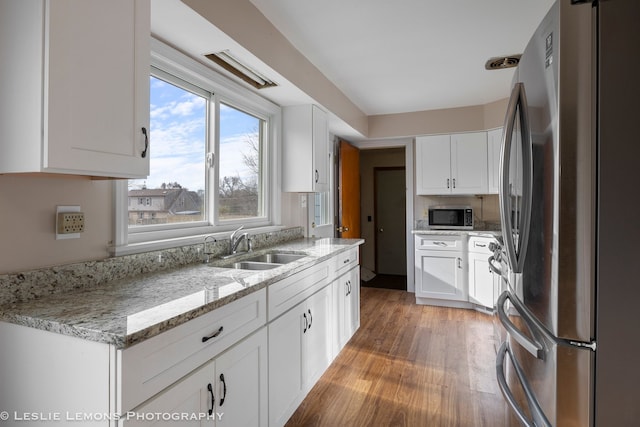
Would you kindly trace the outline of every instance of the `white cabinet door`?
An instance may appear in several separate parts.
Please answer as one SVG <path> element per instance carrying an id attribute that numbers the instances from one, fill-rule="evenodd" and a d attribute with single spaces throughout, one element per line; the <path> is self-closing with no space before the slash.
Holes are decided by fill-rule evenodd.
<path id="1" fill-rule="evenodd" d="M 417 278 L 416 289 L 416 296 L 420 297 L 450 300 L 457 301 L 467 301 L 467 294 L 463 279 L 464 271 L 462 264 L 462 258 L 460 254 L 452 253 L 420 251 L 416 253 Z"/>
<path id="2" fill-rule="evenodd" d="M 216 420 L 216 427 L 228 426 L 233 427 L 266 427 L 268 423 L 268 415 L 267 330 L 263 328 L 216 358 L 216 371 L 215 375 L 216 387 L 216 404 L 215 411 L 219 414 Z"/>
<path id="3" fill-rule="evenodd" d="M 494 304 L 494 279 L 493 274 L 488 265 L 488 255 L 480 254 L 469 254 L 469 301 L 475 304 L 479 304 L 488 308 L 493 308 Z"/>
<path id="4" fill-rule="evenodd" d="M 421 195 L 477 194 L 487 194 L 487 141 L 486 132 L 471 133 L 448 135 L 420 136 L 416 138 L 416 194 Z"/>
<path id="5" fill-rule="evenodd" d="M 302 360 L 303 319 L 302 315 L 304 303 L 301 303 L 268 325 L 269 357 L 269 426 L 283 426 L 294 411 L 301 400 L 303 395 Z"/>
<path id="6" fill-rule="evenodd" d="M 468 301 L 468 291 L 465 262 L 462 249 L 465 240 L 461 237 L 435 235 L 431 236 L 415 235 L 415 285 L 416 297 L 455 301 Z M 442 250 L 426 250 L 421 248 L 434 246 L 442 247 Z"/>
<path id="7" fill-rule="evenodd" d="M 312 108 L 312 123 L 313 141 L 314 187 L 315 192 L 324 192 L 329 191 L 329 139 L 326 113 L 314 105 Z"/>
<path id="8" fill-rule="evenodd" d="M 306 322 L 306 328 L 303 328 L 303 349 L 302 353 L 303 367 L 303 388 L 307 391 L 311 389 L 315 383 L 330 364 L 332 360 L 332 312 L 331 308 L 332 292 L 332 286 L 327 286 L 312 296 L 306 301 L 303 313 L 303 318 Z"/>
<path id="9" fill-rule="evenodd" d="M 150 0 L 68 0 L 63 1 L 25 2 L 12 1 L 0 3 L 0 27 L 4 28 L 0 52 L 4 60 L 0 66 L 2 99 L 0 103 L 0 138 L 3 142 L 3 155 L 0 161 L 0 173 L 23 172 L 48 172 L 113 177 L 147 177 L 149 168 L 148 155 L 144 155 L 146 143 L 142 128 L 149 129 Z"/>
<path id="10" fill-rule="evenodd" d="M 284 314 L 269 325 L 269 426 L 283 426 L 308 392 L 333 360 L 332 342 L 333 338 L 332 305 L 332 286 L 326 286 L 319 291 Z"/>
<path id="11" fill-rule="evenodd" d="M 486 132 L 478 132 L 474 133 L 455 134 L 451 136 L 451 194 L 484 194 L 488 192 L 487 161 L 487 136 Z"/>
<path id="12" fill-rule="evenodd" d="M 350 287 L 350 312 L 351 316 L 350 329 L 349 334 L 351 338 L 359 328 L 360 324 L 360 268 L 356 266 L 350 273 L 351 278 Z"/>
<path id="13" fill-rule="evenodd" d="M 436 135 L 434 136 L 424 136 L 416 138 L 416 193 L 419 195 L 437 195 L 450 194 L 451 190 L 451 172 L 450 163 L 451 159 L 450 144 L 450 135 Z"/>
<path id="14" fill-rule="evenodd" d="M 244 427 L 268 425 L 267 416 L 267 328 L 263 328 L 155 396 L 150 400 L 132 411 L 132 415 L 122 424 L 126 427 L 141 426 L 233 426 Z"/>
<path id="15" fill-rule="evenodd" d="M 133 410 L 130 415 L 125 418 L 122 426 L 127 427 L 177 426 L 184 427 L 211 427 L 215 425 L 216 411 L 214 401 L 219 397 L 215 395 L 214 362 L 212 361 L 192 373 L 180 381 L 166 389 L 146 403 Z"/>
<path id="16" fill-rule="evenodd" d="M 502 128 L 487 131 L 488 161 L 488 194 L 498 194 L 499 190 L 499 180 L 500 158 L 502 139 Z"/>
<path id="17" fill-rule="evenodd" d="M 326 112 L 314 105 L 283 107 L 282 167 L 283 175 L 283 190 L 289 192 L 324 192 L 329 190 L 329 144 Z"/>
<path id="18" fill-rule="evenodd" d="M 337 302 L 336 306 L 337 310 L 335 317 L 337 323 L 336 328 L 338 347 L 338 351 L 344 347 L 359 327 L 360 323 L 360 272 L 359 267 L 355 267 L 335 281 L 334 290 L 337 296 Z"/>

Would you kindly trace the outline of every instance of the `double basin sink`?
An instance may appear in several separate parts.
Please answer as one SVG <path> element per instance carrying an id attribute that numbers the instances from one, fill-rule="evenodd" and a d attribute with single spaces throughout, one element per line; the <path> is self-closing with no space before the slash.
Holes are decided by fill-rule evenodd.
<path id="1" fill-rule="evenodd" d="M 292 253 L 271 252 L 259 255 L 258 255 L 235 262 L 223 267 L 246 270 L 269 270 L 297 260 L 307 256 L 306 254 L 300 253 Z"/>

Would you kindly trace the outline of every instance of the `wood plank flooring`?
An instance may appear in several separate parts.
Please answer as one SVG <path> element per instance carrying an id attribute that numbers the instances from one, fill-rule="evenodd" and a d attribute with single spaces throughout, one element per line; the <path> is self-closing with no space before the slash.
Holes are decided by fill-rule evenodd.
<path id="1" fill-rule="evenodd" d="M 491 317 L 476 311 L 416 305 L 414 294 L 402 291 L 361 287 L 361 326 L 287 423 L 285 427 L 306 426 L 415 426 L 497 427 L 504 426 L 507 409 L 495 380 L 495 355 Z"/>

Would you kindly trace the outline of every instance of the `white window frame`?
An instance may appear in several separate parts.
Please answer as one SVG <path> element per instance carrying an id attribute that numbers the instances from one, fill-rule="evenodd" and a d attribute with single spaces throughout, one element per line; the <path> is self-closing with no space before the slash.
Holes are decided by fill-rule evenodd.
<path id="1" fill-rule="evenodd" d="M 206 221 L 166 225 L 151 225 L 138 229 L 128 229 L 128 195 L 127 180 L 118 180 L 114 182 L 115 234 L 111 250 L 113 255 L 122 255 L 198 243 L 202 242 L 203 236 L 210 235 L 227 237 L 228 232 L 242 225 L 250 232 L 260 232 L 281 229 L 280 156 L 280 143 L 281 109 L 277 105 L 193 59 L 152 37 L 151 42 L 151 65 L 167 73 L 212 93 L 213 97 L 210 113 L 211 126 L 207 150 L 217 153 L 219 140 L 219 110 L 221 102 L 265 120 L 268 144 L 267 152 L 263 159 L 264 175 L 265 181 L 262 185 L 263 216 L 258 218 L 219 221 L 212 197 L 207 196 L 208 217 L 213 219 L 213 224 Z M 217 173 L 218 156 L 214 156 L 214 167 L 207 167 L 207 188 L 218 188 Z M 153 153 L 153 140 L 151 140 L 151 153 Z"/>

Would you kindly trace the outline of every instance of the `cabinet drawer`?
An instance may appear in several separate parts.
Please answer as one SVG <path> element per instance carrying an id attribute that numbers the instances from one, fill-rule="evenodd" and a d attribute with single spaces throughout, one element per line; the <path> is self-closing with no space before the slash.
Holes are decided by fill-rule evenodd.
<path id="1" fill-rule="evenodd" d="M 489 248 L 489 244 L 493 241 L 495 241 L 495 239 L 488 237 L 470 237 L 469 239 L 468 248 L 469 252 L 476 253 L 491 255 L 492 251 Z"/>
<path id="2" fill-rule="evenodd" d="M 122 411 L 128 411 L 186 375 L 262 326 L 266 324 L 266 289 L 262 289 L 215 310 L 129 348 L 118 352 L 118 364 L 122 380 L 119 386 L 122 398 L 121 405 Z M 218 335 L 203 342 L 203 337 L 210 337 L 220 331 Z"/>
<path id="3" fill-rule="evenodd" d="M 463 251 L 463 238 L 460 236 L 436 235 L 415 235 L 415 250 L 434 250 L 457 251 Z"/>
<path id="4" fill-rule="evenodd" d="M 339 254 L 331 260 L 333 263 L 333 267 L 331 273 L 331 281 L 345 274 L 355 266 L 359 264 L 359 248 L 357 247 L 348 250 Z"/>
<path id="5" fill-rule="evenodd" d="M 303 301 L 329 283 L 331 265 L 329 260 L 295 274 L 278 282 L 268 286 L 268 320 L 271 321 L 299 303 Z"/>

